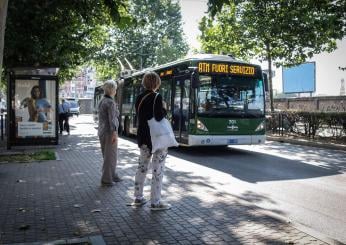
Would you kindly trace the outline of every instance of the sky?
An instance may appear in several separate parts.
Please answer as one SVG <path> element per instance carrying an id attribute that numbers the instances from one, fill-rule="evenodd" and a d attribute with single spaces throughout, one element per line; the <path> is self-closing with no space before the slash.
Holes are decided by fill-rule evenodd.
<path id="1" fill-rule="evenodd" d="M 346 84 L 346 71 L 342 71 L 338 69 L 339 66 L 344 67 L 346 66 L 346 37 L 342 40 L 337 42 L 338 49 L 331 53 L 324 53 L 318 54 L 308 61 L 316 61 L 316 90 L 315 95 L 340 95 L 341 79 L 344 79 Z M 197 48 L 201 47 L 196 37 L 201 34 L 198 28 L 198 24 L 201 19 L 207 12 L 207 0 L 180 0 L 183 23 L 183 29 L 187 39 L 187 41 L 191 48 Z M 275 76 L 273 79 L 273 86 L 274 92 L 281 93 L 282 91 L 282 68 L 276 69 L 274 66 Z M 267 69 L 266 63 L 262 64 L 256 61 L 253 62 L 262 65 L 262 69 Z"/>
<path id="2" fill-rule="evenodd" d="M 197 36 L 201 34 L 198 28 L 198 24 L 201 19 L 205 14 L 206 16 L 207 8 L 207 0 L 180 0 L 182 17 L 183 21 L 183 29 L 185 34 L 187 38 L 187 41 L 192 48 L 197 48 L 201 47 L 197 39 Z"/>

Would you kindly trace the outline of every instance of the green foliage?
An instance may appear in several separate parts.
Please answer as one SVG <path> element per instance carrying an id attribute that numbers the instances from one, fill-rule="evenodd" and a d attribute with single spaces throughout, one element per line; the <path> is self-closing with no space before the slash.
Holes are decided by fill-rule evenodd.
<path id="1" fill-rule="evenodd" d="M 116 79 L 116 75 L 119 74 L 120 71 L 117 63 L 113 61 L 110 61 L 106 59 L 104 60 L 100 60 L 97 62 L 93 62 L 90 64 L 91 66 L 96 68 L 97 74 L 97 81 L 103 81 L 111 79 Z"/>
<path id="2" fill-rule="evenodd" d="M 273 62 L 276 66 L 284 65 L 289 66 L 296 65 L 304 62 L 315 54 L 325 51 L 330 52 L 336 49 L 336 40 L 341 39 L 346 35 L 346 0 L 337 0 L 333 1 L 325 0 L 318 1 L 312 0 L 270 0 L 266 1 L 250 0 L 209 0 L 208 3 L 210 13 L 209 17 L 202 20 L 200 27 L 202 34 L 200 38 L 204 51 L 214 53 L 231 53 L 237 57 L 246 60 L 253 58 L 268 62 L 270 99 L 271 111 L 274 111 L 273 101 L 272 82 L 271 71 Z"/>
<path id="3" fill-rule="evenodd" d="M 73 77 L 79 68 L 87 63 L 97 68 L 98 79 L 104 80 L 116 77 L 120 69 L 117 59 L 119 57 L 125 65 L 125 57 L 137 68 L 150 66 L 174 60 L 186 54 L 188 48 L 182 33 L 180 7 L 178 3 L 167 0 L 131 0 L 130 4 L 127 0 L 104 0 L 100 1 L 86 0 L 66 0 L 56 1 L 34 0 L 9 1 L 6 33 L 5 40 L 4 65 L 5 71 L 11 67 L 26 66 L 52 66 L 60 68 L 59 77 L 61 83 Z"/>
<path id="4" fill-rule="evenodd" d="M 104 47 L 104 43 L 109 39 L 108 27 L 117 24 L 122 27 L 133 22 L 126 10 L 126 0 L 105 0 L 101 1 L 85 0 L 62 0 L 56 1 L 35 0 L 9 1 L 8 8 L 7 22 L 5 39 L 4 64 L 5 69 L 18 66 L 51 66 L 60 67 L 60 82 L 73 76 L 74 71 L 77 67 L 94 58 L 95 54 Z"/>
<path id="5" fill-rule="evenodd" d="M 200 25 L 202 48 L 209 52 L 230 52 L 242 58 L 247 59 L 256 57 L 262 60 L 267 60 L 272 59 L 276 65 L 295 65 L 303 62 L 314 54 L 325 51 L 330 52 L 336 48 L 336 40 L 345 36 L 346 30 L 346 2 L 342 0 L 332 1 L 296 0 L 277 0 L 263 1 L 251 0 L 241 1 L 219 0 L 209 0 L 209 10 L 211 14 L 208 18 L 203 19 Z"/>
<path id="6" fill-rule="evenodd" d="M 102 51 L 98 53 L 98 60 L 108 60 L 108 62 L 116 64 L 118 57 L 126 67 L 125 58 L 137 69 L 153 66 L 175 60 L 182 57 L 187 53 L 188 47 L 182 33 L 180 8 L 179 3 L 167 0 L 132 0 L 130 5 L 129 12 L 137 21 L 136 25 L 126 29 L 126 31 L 113 28 L 109 30 L 110 38 L 109 42 Z"/>
<path id="7" fill-rule="evenodd" d="M 54 160 L 56 159 L 55 152 L 50 150 L 41 150 L 43 151 L 36 152 L 32 154 L 32 158 L 35 160 L 41 161 L 46 160 Z"/>
<path id="8" fill-rule="evenodd" d="M 37 152 L 31 153 L 16 154 L 4 155 L 0 155 L 0 163 L 5 162 L 23 162 L 23 163 L 35 161 L 55 160 L 56 160 L 55 152 L 51 150 L 42 150 Z"/>

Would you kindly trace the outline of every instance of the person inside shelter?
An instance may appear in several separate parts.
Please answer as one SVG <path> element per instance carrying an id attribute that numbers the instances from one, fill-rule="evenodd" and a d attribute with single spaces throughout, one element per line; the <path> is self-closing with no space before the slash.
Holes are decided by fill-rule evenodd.
<path id="1" fill-rule="evenodd" d="M 60 134 L 62 134 L 64 129 L 65 129 L 69 136 L 70 134 L 69 118 L 70 104 L 64 99 L 62 99 L 61 102 L 58 107 L 59 117 L 59 121 L 58 119 L 59 124 Z"/>

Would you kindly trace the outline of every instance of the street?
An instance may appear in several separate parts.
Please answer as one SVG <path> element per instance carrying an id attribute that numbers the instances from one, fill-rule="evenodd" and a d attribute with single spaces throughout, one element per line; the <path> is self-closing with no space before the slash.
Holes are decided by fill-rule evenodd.
<path id="1" fill-rule="evenodd" d="M 167 166 L 174 171 L 184 172 L 188 175 L 197 176 L 208 183 L 202 183 L 197 179 L 190 179 L 197 185 L 210 185 L 222 195 L 231 195 L 256 205 L 267 210 L 275 213 L 295 224 L 300 224 L 307 228 L 344 243 L 346 243 L 346 235 L 345 231 L 346 223 L 346 155 L 344 151 L 333 150 L 268 141 L 264 145 L 221 147 L 183 147 L 170 149 Z M 118 148 L 132 152 L 137 150 L 135 137 L 131 138 L 122 137 Z M 175 183 L 179 185 L 179 176 Z"/>
<path id="2" fill-rule="evenodd" d="M 345 172 L 346 168 L 345 152 L 329 150 L 304 146 L 298 146 L 273 142 L 268 142 L 264 145 L 254 146 L 240 146 L 223 149 L 211 148 L 190 148 L 171 150 L 170 154 L 179 159 L 184 159 L 184 164 L 176 164 L 187 171 L 193 171 L 195 164 L 206 166 L 204 173 L 194 173 L 205 176 L 209 176 L 211 182 L 218 183 L 214 188 L 243 199 L 285 217 L 289 220 L 311 228 L 314 230 L 345 243 L 346 239 L 345 229 L 346 225 L 346 176 Z"/>

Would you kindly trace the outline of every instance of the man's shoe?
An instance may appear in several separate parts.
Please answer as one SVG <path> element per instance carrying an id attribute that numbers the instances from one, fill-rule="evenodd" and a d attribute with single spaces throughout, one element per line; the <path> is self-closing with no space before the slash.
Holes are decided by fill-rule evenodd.
<path id="1" fill-rule="evenodd" d="M 110 182 L 109 184 L 109 182 L 105 182 L 101 181 L 101 186 L 108 187 L 110 187 L 114 185 L 114 182 Z"/>
<path id="2" fill-rule="evenodd" d="M 114 177 L 113 176 L 113 181 L 116 182 L 121 182 L 123 179 L 118 176 Z"/>
<path id="3" fill-rule="evenodd" d="M 167 210 L 171 208 L 171 205 L 169 204 L 160 203 L 158 204 L 151 204 L 150 210 L 153 211 Z"/>

